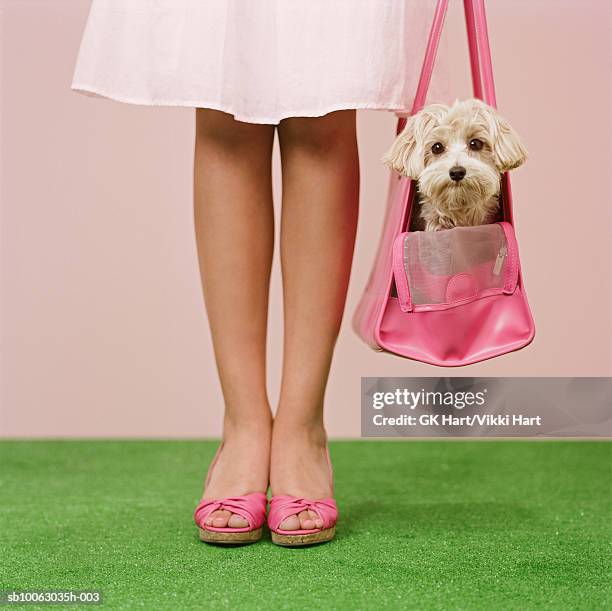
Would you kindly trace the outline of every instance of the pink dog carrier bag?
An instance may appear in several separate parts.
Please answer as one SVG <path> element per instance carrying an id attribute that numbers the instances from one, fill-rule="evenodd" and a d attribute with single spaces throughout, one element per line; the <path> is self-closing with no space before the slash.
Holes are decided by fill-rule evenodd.
<path id="1" fill-rule="evenodd" d="M 373 348 L 439 366 L 460 366 L 474 363 L 520 349 L 531 342 L 536 331 L 523 286 L 518 249 L 513 225 L 512 198 L 508 174 L 503 175 L 500 198 L 503 222 L 473 227 L 461 227 L 433 232 L 409 231 L 411 211 L 416 196 L 416 182 L 392 171 L 384 226 L 370 278 L 355 314 L 353 324 L 358 335 Z M 474 95 L 495 108 L 496 104 L 484 0 L 464 0 Z M 449 0 L 438 0 L 412 112 L 417 113 L 424 105 Z M 398 133 L 403 129 L 405 121 L 400 119 Z"/>

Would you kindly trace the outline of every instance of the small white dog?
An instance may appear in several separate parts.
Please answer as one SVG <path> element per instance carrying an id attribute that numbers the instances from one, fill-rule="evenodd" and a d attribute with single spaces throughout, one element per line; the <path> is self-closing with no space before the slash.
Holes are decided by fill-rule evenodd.
<path id="1" fill-rule="evenodd" d="M 418 194 L 421 207 L 420 222 L 411 223 L 411 227 L 433 231 L 460 226 L 472 226 L 494 222 L 498 214 L 499 205 L 500 179 L 503 172 L 520 166 L 525 160 L 527 154 L 516 133 L 495 109 L 476 99 L 455 102 L 451 107 L 444 104 L 431 104 L 407 120 L 406 126 L 383 159 L 385 163 L 402 174 L 418 181 Z"/>

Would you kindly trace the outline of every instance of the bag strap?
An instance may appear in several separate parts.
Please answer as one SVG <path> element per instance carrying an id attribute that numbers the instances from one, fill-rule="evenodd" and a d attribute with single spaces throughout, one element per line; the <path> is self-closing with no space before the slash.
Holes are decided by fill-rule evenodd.
<path id="1" fill-rule="evenodd" d="M 438 0 L 427 44 L 426 51 L 413 103 L 411 114 L 414 114 L 422 109 L 425 103 L 432 75 L 436 57 L 440 41 L 448 6 L 448 0 Z"/>
<path id="2" fill-rule="evenodd" d="M 464 0 L 464 9 L 469 51 L 474 97 L 483 99 L 482 79 L 480 69 L 480 62 L 478 49 L 478 45 L 473 43 L 476 41 L 476 27 L 474 15 L 474 8 L 471 0 Z"/>
<path id="3" fill-rule="evenodd" d="M 423 108 L 426 98 L 431 78 L 447 10 L 448 8 L 448 0 L 438 0 L 436 6 L 432 23 L 426 47 L 425 54 L 413 103 L 410 115 L 414 115 Z M 407 121 L 407 117 L 399 117 L 395 134 L 399 134 L 404 128 Z"/>
<path id="4" fill-rule="evenodd" d="M 481 99 L 491 106 L 496 106 L 496 100 L 492 64 L 486 19 L 485 0 L 464 0 L 464 7 L 472 76 L 474 96 Z M 421 110 L 425 104 L 448 7 L 448 0 L 438 0 L 436 6 L 412 108 L 411 115 Z M 398 122 L 397 133 L 402 131 L 406 122 L 406 118 L 400 118 Z"/>
<path id="5" fill-rule="evenodd" d="M 486 16 L 485 0 L 464 0 L 464 6 L 468 36 L 474 88 L 474 96 L 479 98 L 492 107 L 497 107 L 490 46 Z"/>

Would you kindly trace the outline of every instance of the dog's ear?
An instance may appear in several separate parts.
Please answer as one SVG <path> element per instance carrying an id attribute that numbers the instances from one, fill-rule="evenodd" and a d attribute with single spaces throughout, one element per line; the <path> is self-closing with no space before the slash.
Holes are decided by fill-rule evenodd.
<path id="1" fill-rule="evenodd" d="M 526 161 L 527 156 L 527 152 L 518 135 L 506 120 L 502 117 L 492 108 L 488 106 L 488 112 L 491 117 L 493 144 L 492 148 L 496 165 L 501 173 L 518 167 Z"/>
<path id="2" fill-rule="evenodd" d="M 498 115 L 497 122 L 498 132 L 493 144 L 493 151 L 495 158 L 496 164 L 502 172 L 517 168 L 525 162 L 527 157 L 527 152 L 515 130 L 509 125 L 507 121 Z"/>
<path id="3" fill-rule="evenodd" d="M 398 135 L 391 148 L 382 158 L 383 162 L 401 174 L 416 180 L 424 169 L 424 154 L 423 145 L 430 131 L 439 124 L 442 118 L 448 111 L 448 106 L 441 104 L 431 104 L 409 118 L 403 131 Z"/>

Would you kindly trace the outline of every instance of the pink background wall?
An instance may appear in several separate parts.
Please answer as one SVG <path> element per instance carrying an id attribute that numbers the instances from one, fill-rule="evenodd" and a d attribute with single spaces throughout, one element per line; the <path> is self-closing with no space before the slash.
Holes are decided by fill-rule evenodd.
<path id="1" fill-rule="evenodd" d="M 191 203 L 193 110 L 130 107 L 69 92 L 71 73 L 89 3 L 85 0 L 0 0 L 0 51 L 1 341 L 1 433 L 5 436 L 218 436 L 222 406 L 198 281 Z M 527 288 L 537 325 L 536 343 L 519 353 L 451 372 L 372 352 L 353 335 L 349 320 L 367 276 L 379 234 L 387 174 L 378 160 L 391 141 L 395 119 L 388 113 L 363 112 L 358 115 L 363 178 L 360 226 L 348 308 L 328 391 L 327 420 L 331 436 L 358 436 L 360 376 L 487 375 L 536 376 L 612 376 L 611 129 L 611 4 L 606 0 L 489 0 L 489 17 L 500 108 L 523 136 L 531 155 L 527 165 L 514 173 L 515 208 Z M 460 2 L 454 1 L 450 15 L 445 54 L 456 98 L 468 95 L 467 61 Z M 272 284 L 269 381 L 273 401 L 279 381 L 281 308 L 278 261 Z"/>

